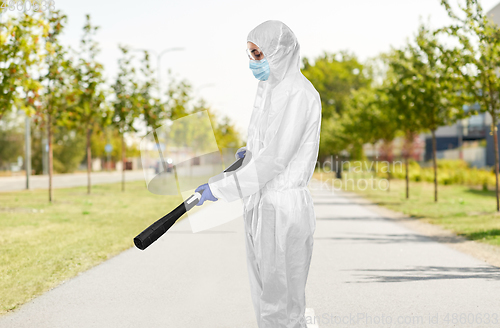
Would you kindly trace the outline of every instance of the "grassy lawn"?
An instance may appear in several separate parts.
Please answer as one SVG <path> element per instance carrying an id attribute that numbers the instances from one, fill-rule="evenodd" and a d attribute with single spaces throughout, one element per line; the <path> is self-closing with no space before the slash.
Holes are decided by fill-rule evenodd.
<path id="1" fill-rule="evenodd" d="M 127 182 L 125 193 L 121 191 L 121 184 L 94 185 L 91 196 L 86 194 L 86 187 L 59 189 L 54 190 L 54 203 L 49 205 L 47 191 L 41 190 L 4 193 L 0 193 L 0 314 L 4 314 L 66 280 L 133 246 L 133 238 L 151 223 L 166 213 L 181 201 L 181 197 L 153 195 L 146 190 L 144 181 Z"/>
<path id="2" fill-rule="evenodd" d="M 410 199 L 405 199 L 405 180 L 392 180 L 388 192 L 384 184 L 381 189 L 377 187 L 377 181 L 373 189 L 370 184 L 364 191 L 365 186 L 362 182 L 353 189 L 353 185 L 350 181 L 345 189 L 345 182 L 341 189 L 355 192 L 375 202 L 392 210 L 406 214 L 426 222 L 439 225 L 469 239 L 500 246 L 500 215 L 496 214 L 496 200 L 494 191 L 484 191 L 458 185 L 438 185 L 438 203 L 434 203 L 434 187 L 432 183 L 424 182 L 410 182 Z M 327 174 L 322 174 L 323 179 L 333 178 Z M 371 176 L 366 174 L 364 178 L 368 180 Z M 341 184 L 337 182 L 335 186 L 339 188 Z M 320 175 L 315 175 L 316 179 L 320 179 Z M 357 179 L 363 178 L 359 173 Z M 351 174 L 348 178 L 354 178 Z"/>

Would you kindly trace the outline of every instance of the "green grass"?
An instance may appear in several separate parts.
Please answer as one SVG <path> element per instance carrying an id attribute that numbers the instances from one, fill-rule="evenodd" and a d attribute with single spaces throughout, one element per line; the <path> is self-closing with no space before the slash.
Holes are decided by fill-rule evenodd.
<path id="1" fill-rule="evenodd" d="M 81 272 L 86 270 L 133 246 L 133 237 L 180 202 L 180 196 L 158 196 L 148 192 L 143 181 L 127 183 L 125 192 L 121 192 L 121 184 L 94 185 L 91 196 L 86 194 L 86 187 L 59 189 L 54 190 L 54 202 L 49 205 L 47 191 L 42 190 L 4 193 L 0 193 L 0 314 L 4 314 Z"/>
<path id="2" fill-rule="evenodd" d="M 496 211 L 496 199 L 494 191 L 483 191 L 460 185 L 438 185 L 438 202 L 434 203 L 434 184 L 426 182 L 410 182 L 410 199 L 406 200 L 405 181 L 392 179 L 389 191 L 369 187 L 365 190 L 353 189 L 350 182 L 346 190 L 354 191 L 380 205 L 395 211 L 403 213 L 426 222 L 439 225 L 469 239 L 493 245 L 500 246 L 500 216 Z M 323 174 L 323 179 L 328 179 L 328 175 Z M 358 180 L 363 175 L 357 175 Z M 365 188 L 361 182 L 360 187 Z M 365 178 L 370 177 L 365 174 Z"/>

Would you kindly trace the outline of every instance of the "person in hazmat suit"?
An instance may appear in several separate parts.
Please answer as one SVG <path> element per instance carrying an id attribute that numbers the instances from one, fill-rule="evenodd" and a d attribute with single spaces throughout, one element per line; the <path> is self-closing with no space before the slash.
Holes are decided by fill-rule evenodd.
<path id="1" fill-rule="evenodd" d="M 197 191 L 203 191 L 200 205 L 205 201 L 222 199 L 229 202 L 243 198 L 246 239 L 247 262 L 253 303 L 259 328 L 276 328 L 281 327 L 294 328 L 305 327 L 305 289 L 313 248 L 313 236 L 316 224 L 312 198 L 307 186 L 315 168 L 319 146 L 321 115 L 321 103 L 319 94 L 310 82 L 300 71 L 300 46 L 292 30 L 280 21 L 270 20 L 259 25 L 250 32 L 247 39 L 247 51 L 250 61 L 250 69 L 259 81 L 248 132 L 247 145 L 237 151 L 236 158 L 246 156 L 242 167 L 234 172 L 223 173 L 210 179 L 207 184 L 198 187 Z"/>

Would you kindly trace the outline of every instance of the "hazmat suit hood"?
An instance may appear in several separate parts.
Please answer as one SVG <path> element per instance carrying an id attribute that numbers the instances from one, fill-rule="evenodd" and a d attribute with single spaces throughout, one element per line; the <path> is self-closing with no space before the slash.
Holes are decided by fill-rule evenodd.
<path id="1" fill-rule="evenodd" d="M 258 46 L 262 51 L 269 64 L 270 70 L 270 75 L 267 81 L 260 83 L 266 83 L 272 88 L 279 84 L 282 80 L 291 75 L 300 72 L 300 46 L 295 35 L 290 28 L 281 21 L 273 20 L 269 20 L 255 27 L 247 36 L 247 41 L 251 42 Z"/>

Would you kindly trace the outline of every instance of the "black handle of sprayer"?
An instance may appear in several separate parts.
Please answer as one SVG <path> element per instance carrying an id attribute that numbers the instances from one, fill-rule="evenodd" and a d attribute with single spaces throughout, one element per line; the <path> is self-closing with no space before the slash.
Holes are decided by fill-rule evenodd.
<path id="1" fill-rule="evenodd" d="M 202 194 L 202 192 L 197 192 L 189 197 L 172 211 L 167 214 L 155 222 L 134 238 L 134 243 L 137 248 L 144 250 L 169 230 L 178 219 L 184 214 L 198 204 Z M 227 168 L 224 172 L 229 172 L 234 171 L 242 165 L 244 158 L 240 158 Z"/>

